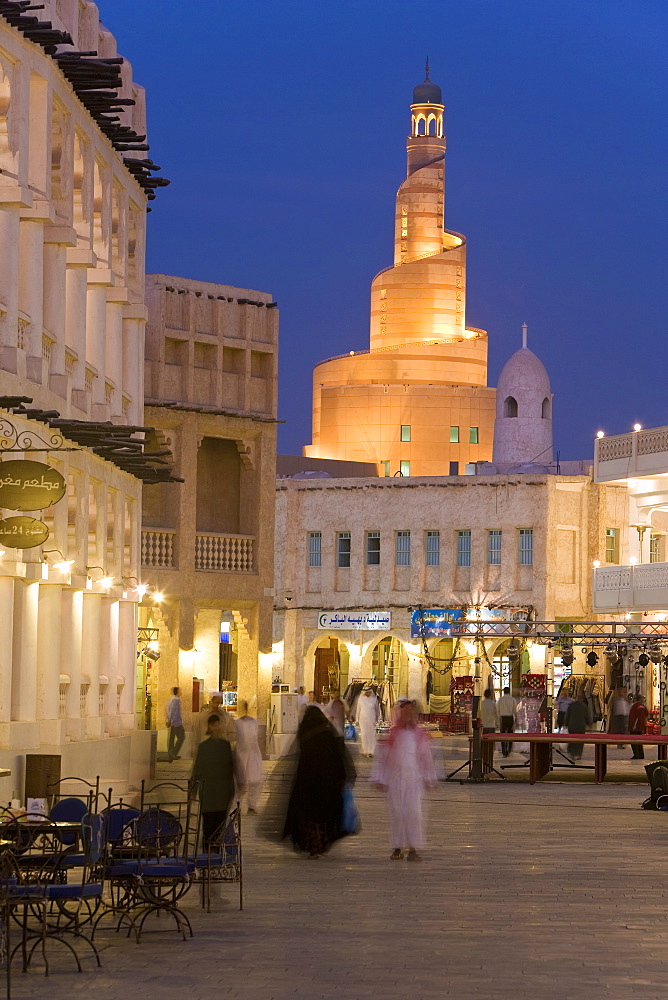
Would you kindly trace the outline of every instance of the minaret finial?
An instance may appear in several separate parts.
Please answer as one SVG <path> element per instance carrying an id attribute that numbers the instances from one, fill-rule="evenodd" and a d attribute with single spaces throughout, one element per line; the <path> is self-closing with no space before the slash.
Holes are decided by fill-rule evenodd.
<path id="1" fill-rule="evenodd" d="M 425 68 L 425 80 L 428 81 L 430 80 L 429 73 L 430 72 L 428 56 L 426 57 Z"/>
<path id="2" fill-rule="evenodd" d="M 528 327 L 526 323 L 522 323 L 522 347 L 527 349 L 527 333 Z"/>

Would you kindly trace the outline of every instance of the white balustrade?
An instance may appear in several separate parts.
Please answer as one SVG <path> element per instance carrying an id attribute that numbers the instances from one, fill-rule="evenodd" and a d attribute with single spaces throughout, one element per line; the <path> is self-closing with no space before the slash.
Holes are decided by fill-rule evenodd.
<path id="1" fill-rule="evenodd" d="M 195 544 L 195 569 L 200 570 L 239 573 L 250 573 L 254 571 L 254 536 L 231 534 L 207 533 L 197 533 Z"/>
<path id="2" fill-rule="evenodd" d="M 595 611 L 605 610 L 636 611 L 655 610 L 659 611 L 668 610 L 668 562 L 634 565 L 598 567 L 594 569 L 593 584 L 593 606 Z"/>
<path id="3" fill-rule="evenodd" d="M 174 529 L 152 528 L 143 528 L 141 535 L 141 561 L 144 566 L 160 568 L 175 568 L 174 555 L 174 538 L 176 533 Z"/>

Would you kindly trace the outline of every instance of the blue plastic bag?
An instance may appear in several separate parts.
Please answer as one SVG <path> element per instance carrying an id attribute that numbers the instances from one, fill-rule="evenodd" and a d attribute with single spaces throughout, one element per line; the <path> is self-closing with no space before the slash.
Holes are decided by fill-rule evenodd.
<path id="1" fill-rule="evenodd" d="M 342 829 L 346 834 L 353 835 L 359 831 L 360 826 L 359 815 L 354 799 L 352 786 L 348 784 L 344 787 L 343 796 L 342 821 Z"/>
<path id="2" fill-rule="evenodd" d="M 350 741 L 357 741 L 356 729 L 354 723 L 347 723 L 344 727 L 344 739 Z"/>

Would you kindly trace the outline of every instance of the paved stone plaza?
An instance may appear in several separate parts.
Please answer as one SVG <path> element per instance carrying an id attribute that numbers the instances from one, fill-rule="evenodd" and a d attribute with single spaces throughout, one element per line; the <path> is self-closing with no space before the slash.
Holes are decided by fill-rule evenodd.
<path id="1" fill-rule="evenodd" d="M 13 996 L 62 1000 L 93 995 L 106 1000 L 215 1000 L 233 996 L 243 1000 L 440 998 L 510 1000 L 541 997 L 557 1000 L 657 1000 L 665 995 L 668 972 L 666 893 L 667 814 L 640 811 L 646 784 L 549 782 L 533 786 L 519 781 L 478 786 L 442 783 L 430 797 L 429 845 L 421 865 L 390 861 L 383 798 L 367 783 L 368 761 L 362 761 L 357 796 L 363 823 L 361 835 L 338 844 L 327 858 L 313 862 L 254 836 L 255 818 L 247 818 L 244 833 L 246 894 L 244 912 L 237 910 L 236 886 L 224 886 L 210 916 L 198 909 L 194 890 L 187 905 L 196 936 L 184 943 L 167 922 L 154 922 L 139 946 L 107 930 L 101 937 L 103 969 L 95 970 L 88 958 L 80 976 L 60 960 L 48 981 L 34 968 L 27 976 L 15 972 Z M 464 756 L 463 743 L 444 739 L 439 762 L 449 768 Z M 279 766 L 268 776 L 271 786 L 283 782 Z M 612 752 L 621 759 L 630 756 L 628 750 Z"/>

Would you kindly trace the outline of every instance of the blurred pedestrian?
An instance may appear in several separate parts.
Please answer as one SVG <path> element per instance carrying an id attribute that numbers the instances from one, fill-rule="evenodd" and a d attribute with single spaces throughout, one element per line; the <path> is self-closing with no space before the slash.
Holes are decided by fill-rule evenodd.
<path id="1" fill-rule="evenodd" d="M 236 777 L 241 808 L 243 814 L 247 813 L 255 814 L 258 808 L 262 790 L 263 776 L 262 757 L 258 739 L 258 725 L 257 720 L 248 715 L 248 706 L 246 701 L 240 699 L 237 706 L 238 717 L 235 724 L 236 732 L 236 750 L 235 759 Z"/>
<path id="2" fill-rule="evenodd" d="M 333 843 L 345 835 L 342 825 L 344 786 L 355 782 L 356 774 L 354 766 L 345 745 L 321 710 L 314 705 L 308 705 L 297 731 L 298 760 L 283 830 L 283 837 L 290 837 L 295 848 L 308 854 L 314 860 L 327 852 Z"/>
<path id="3" fill-rule="evenodd" d="M 489 733 L 498 731 L 499 727 L 499 722 L 498 711 L 496 703 L 492 698 L 492 691 L 489 689 L 485 689 L 482 702 L 480 704 L 479 715 L 482 725 L 482 733 Z"/>
<path id="4" fill-rule="evenodd" d="M 428 735 L 418 727 L 414 704 L 407 699 L 400 699 L 396 707 L 395 718 L 389 738 L 379 761 L 374 767 L 371 780 L 386 794 L 390 822 L 391 860 L 401 860 L 404 856 L 404 849 L 408 848 L 407 861 L 421 861 L 418 849 L 424 847 L 425 842 L 422 801 L 425 788 L 435 787 L 437 778 Z"/>
<path id="5" fill-rule="evenodd" d="M 630 735 L 644 735 L 646 732 L 647 721 L 649 716 L 649 712 L 645 703 L 645 699 L 642 695 L 637 694 L 628 716 L 628 727 Z M 644 749 L 642 744 L 633 742 L 632 745 L 632 759 L 644 759 Z"/>
<path id="6" fill-rule="evenodd" d="M 380 717 L 380 708 L 378 699 L 372 687 L 367 686 L 358 697 L 356 708 L 356 717 L 360 730 L 361 754 L 370 758 L 374 755 L 376 745 L 376 726 Z"/>
<path id="7" fill-rule="evenodd" d="M 343 737 L 346 711 L 345 705 L 340 696 L 340 691 L 337 689 L 332 689 L 329 701 L 323 710 L 325 714 L 332 724 L 339 736 Z"/>
<path id="8" fill-rule="evenodd" d="M 503 689 L 503 694 L 498 703 L 498 711 L 500 726 L 501 733 L 513 733 L 515 726 L 515 718 L 517 707 L 516 699 L 511 696 L 510 686 Z M 504 757 L 508 757 L 511 750 L 511 744 L 508 740 L 501 743 L 502 753 Z"/>
<path id="9" fill-rule="evenodd" d="M 608 732 L 614 734 L 628 734 L 628 721 L 630 708 L 627 696 L 626 691 L 623 687 L 617 686 L 613 691 L 609 701 L 609 719 Z M 620 749 L 623 749 L 625 743 L 621 742 L 616 746 Z"/>
<path id="10" fill-rule="evenodd" d="M 573 734 L 583 734 L 587 732 L 587 727 L 592 724 L 591 710 L 585 698 L 584 694 L 580 694 L 577 699 L 571 702 L 566 712 L 564 723 L 567 732 Z M 569 755 L 573 760 L 577 760 L 581 759 L 583 752 L 583 743 L 569 743 L 567 746 L 567 751 Z"/>
<path id="11" fill-rule="evenodd" d="M 300 686 L 297 691 L 297 699 L 298 707 L 300 710 L 309 703 L 309 698 L 305 691 L 304 686 Z"/>
<path id="12" fill-rule="evenodd" d="M 556 726 L 557 730 L 561 730 L 563 726 L 567 709 L 574 699 L 569 694 L 565 692 L 559 694 L 556 700 L 557 714 Z"/>
<path id="13" fill-rule="evenodd" d="M 208 721 L 211 715 L 215 714 L 220 718 L 222 735 L 230 744 L 233 750 L 236 742 L 236 731 L 233 718 L 222 706 L 223 696 L 222 692 L 218 691 L 212 693 L 208 704 L 203 707 L 199 714 L 198 720 L 198 728 L 199 742 L 205 739 L 208 733 Z"/>
<path id="14" fill-rule="evenodd" d="M 208 849 L 218 843 L 216 835 L 225 821 L 229 808 L 234 796 L 234 758 L 230 743 L 223 735 L 221 720 L 217 714 L 210 714 L 207 724 L 207 735 L 198 747 L 192 774 L 193 779 L 200 783 L 199 790 L 204 848 Z"/>
<path id="15" fill-rule="evenodd" d="M 183 723 L 180 690 L 177 686 L 172 688 L 172 696 L 167 703 L 165 708 L 166 724 L 169 730 L 168 739 L 168 745 L 167 749 L 169 762 L 180 759 L 180 753 L 185 737 L 185 729 Z"/>

